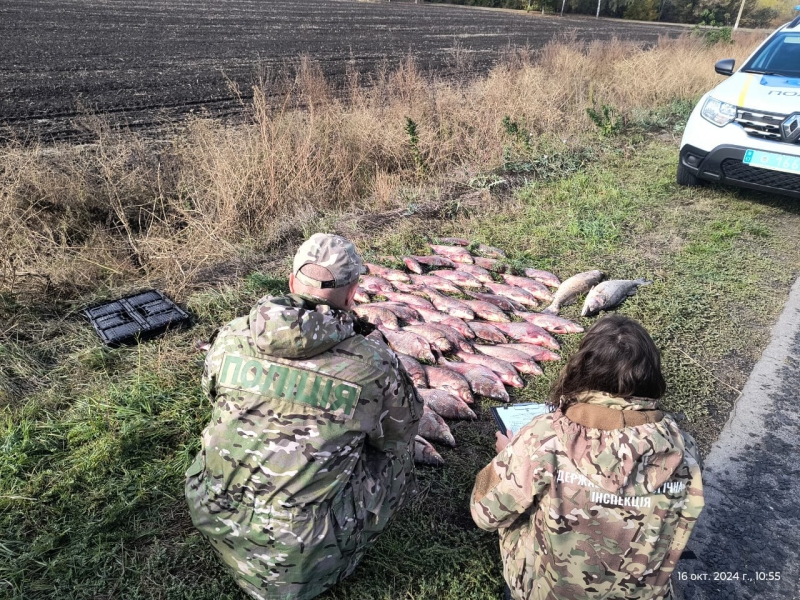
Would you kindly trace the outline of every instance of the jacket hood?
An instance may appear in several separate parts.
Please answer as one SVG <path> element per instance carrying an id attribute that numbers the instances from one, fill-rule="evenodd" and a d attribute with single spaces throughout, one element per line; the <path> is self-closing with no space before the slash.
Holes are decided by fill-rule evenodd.
<path id="1" fill-rule="evenodd" d="M 665 413 L 659 421 L 639 425 L 607 430 L 584 426 L 570 420 L 560 409 L 554 414 L 553 427 L 562 444 L 567 456 L 581 474 L 596 485 L 611 493 L 627 496 L 635 496 L 651 494 L 670 479 L 683 462 L 685 448 L 684 439 L 674 419 Z M 587 392 L 578 397 L 579 401 L 616 410 L 653 411 L 656 407 L 656 401 L 648 399 L 620 398 L 597 392 Z"/>
<path id="2" fill-rule="evenodd" d="M 346 311 L 334 309 L 324 304 L 318 304 L 312 299 L 298 295 L 290 294 L 285 296 L 275 297 L 267 296 L 261 299 L 252 310 L 249 317 L 251 334 L 254 343 L 261 352 L 271 356 L 292 359 L 304 359 L 323 353 L 355 334 L 353 317 Z"/>

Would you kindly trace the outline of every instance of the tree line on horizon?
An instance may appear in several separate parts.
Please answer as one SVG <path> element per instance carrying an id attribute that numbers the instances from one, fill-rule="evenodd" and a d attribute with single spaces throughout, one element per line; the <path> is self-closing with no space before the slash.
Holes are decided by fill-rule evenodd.
<path id="1" fill-rule="evenodd" d="M 600 0 L 600 16 L 637 20 L 673 22 L 728 27 L 733 25 L 740 7 L 741 0 Z M 793 5 L 790 0 L 746 0 L 740 26 L 754 28 L 768 28 L 789 20 L 792 16 Z M 429 0 L 433 2 L 525 10 L 543 10 L 547 12 L 560 12 L 563 0 Z M 564 13 L 596 15 L 599 0 L 565 0 L 564 5 Z"/>

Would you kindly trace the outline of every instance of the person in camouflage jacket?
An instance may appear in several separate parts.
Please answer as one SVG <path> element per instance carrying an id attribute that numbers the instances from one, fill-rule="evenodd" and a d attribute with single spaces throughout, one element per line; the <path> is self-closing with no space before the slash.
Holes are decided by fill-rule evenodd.
<path id="1" fill-rule="evenodd" d="M 657 409 L 657 400 L 665 390 L 658 351 L 646 331 L 631 319 L 615 316 L 602 319 L 587 332 L 577 353 L 569 361 L 553 388 L 549 401 L 556 411 L 538 417 L 509 439 L 498 432 L 498 455 L 479 473 L 471 497 L 471 513 L 476 524 L 487 531 L 499 531 L 505 581 L 514 600 L 653 600 L 674 598 L 669 580 L 704 505 L 699 456 L 693 437 L 681 431 L 673 417 Z"/>
<path id="2" fill-rule="evenodd" d="M 247 316 L 234 320 L 221 329 L 206 357 L 202 386 L 213 404 L 212 418 L 202 435 L 202 449 L 187 472 L 186 495 L 194 525 L 203 533 L 245 591 L 255 599 L 312 599 L 354 571 L 360 559 L 414 490 L 414 439 L 423 406 L 409 378 L 393 352 L 382 342 L 356 334 L 356 325 L 346 303 L 351 302 L 361 264 L 351 243 L 336 236 L 314 235 L 299 250 L 289 288 L 303 293 L 262 298 Z M 307 267 L 334 275 L 317 289 Z M 338 294 L 340 308 L 326 296 Z"/>

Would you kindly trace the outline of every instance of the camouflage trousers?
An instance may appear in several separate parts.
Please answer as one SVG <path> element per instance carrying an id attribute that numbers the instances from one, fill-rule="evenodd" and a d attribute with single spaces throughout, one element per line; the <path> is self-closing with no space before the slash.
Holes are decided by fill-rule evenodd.
<path id="1" fill-rule="evenodd" d="M 186 484 L 186 493 L 194 525 L 207 539 L 239 585 L 255 600 L 306 600 L 316 597 L 352 573 L 367 550 L 377 538 L 377 534 L 363 531 L 349 487 L 333 501 L 301 510 L 289 510 L 276 507 L 250 507 L 222 501 L 211 492 L 203 478 L 188 476 Z"/>

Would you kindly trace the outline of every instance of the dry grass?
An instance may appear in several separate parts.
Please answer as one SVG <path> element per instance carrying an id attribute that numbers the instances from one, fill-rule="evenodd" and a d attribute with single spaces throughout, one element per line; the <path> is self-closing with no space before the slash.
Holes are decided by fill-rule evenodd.
<path id="1" fill-rule="evenodd" d="M 747 56 L 760 38 L 743 36 L 732 46 L 707 46 L 695 39 L 662 40 L 651 49 L 619 41 L 583 45 L 568 37 L 536 53 L 509 49 L 497 67 L 482 79 L 442 82 L 421 73 L 411 58 L 394 71 L 382 70 L 364 82 L 354 73 L 345 94 L 335 93 L 311 59 L 300 60 L 293 80 L 265 77 L 255 89 L 248 124 L 233 126 L 199 118 L 165 142 L 155 143 L 129 133 L 108 130 L 100 120 L 94 124 L 97 142 L 86 147 L 11 145 L 0 148 L 0 268 L 0 293 L 79 296 L 91 288 L 115 287 L 124 282 L 157 282 L 178 297 L 209 267 L 249 252 L 262 251 L 300 232 L 324 212 L 356 209 L 374 211 L 401 207 L 409 201 L 401 191 L 416 186 L 469 178 L 499 168 L 509 146 L 523 142 L 530 153 L 579 147 L 595 131 L 584 110 L 593 104 L 610 104 L 622 118 L 679 100 L 691 101 L 719 81 L 711 66 L 718 58 Z M 418 155 L 415 159 L 405 127 L 407 117 L 418 125 Z M 501 122 L 506 115 L 519 125 L 526 139 L 512 140 Z"/>

